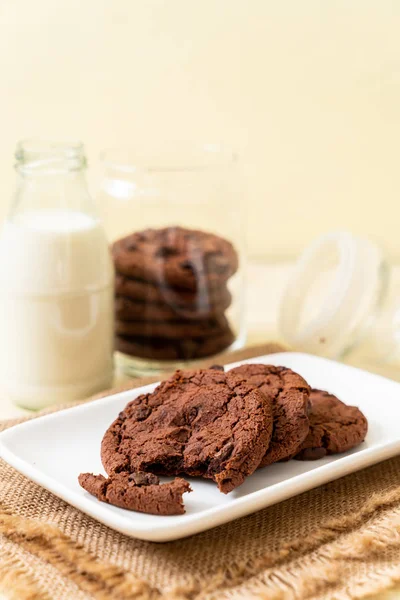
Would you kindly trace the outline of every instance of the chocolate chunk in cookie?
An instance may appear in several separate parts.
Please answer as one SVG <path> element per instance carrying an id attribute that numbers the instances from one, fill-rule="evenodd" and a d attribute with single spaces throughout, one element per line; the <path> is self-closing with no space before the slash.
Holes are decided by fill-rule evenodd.
<path id="1" fill-rule="evenodd" d="M 363 442 L 366 436 L 368 428 L 367 420 L 361 411 L 356 407 L 346 405 L 335 396 L 325 391 L 313 389 L 310 395 L 310 411 L 309 416 L 310 430 L 295 458 L 299 460 L 315 460 L 327 455 L 339 453 L 347 451 Z"/>
<path id="2" fill-rule="evenodd" d="M 231 243 L 217 235 L 197 230 L 193 230 L 180 227 L 168 227 L 161 229 L 149 229 L 134 233 L 114 243 L 112 249 L 116 270 L 120 273 L 138 279 L 155 283 L 163 287 L 175 287 L 194 291 L 204 287 L 217 286 L 226 281 L 235 273 L 238 267 L 238 256 Z"/>
<path id="3" fill-rule="evenodd" d="M 101 455 L 106 472 L 111 476 L 116 473 L 143 471 L 161 475 L 177 475 L 181 473 L 213 479 L 223 493 L 227 493 L 241 484 L 258 466 L 268 447 L 272 430 L 272 407 L 262 393 L 249 384 L 240 375 L 205 369 L 197 371 L 179 371 L 158 386 L 153 393 L 140 396 L 129 403 L 106 432 L 102 442 Z"/>
<path id="4" fill-rule="evenodd" d="M 301 376 L 287 368 L 260 364 L 245 364 L 231 370 L 231 373 L 240 374 L 252 385 L 258 388 L 273 407 L 273 417 L 274 421 L 272 437 L 270 445 L 259 467 L 290 458 L 297 450 L 309 432 L 308 407 L 310 389 L 307 383 Z"/>
<path id="5" fill-rule="evenodd" d="M 191 491 L 189 483 L 180 478 L 175 478 L 172 482 L 159 485 L 159 480 L 157 476 L 147 473 L 132 473 L 122 472 L 114 474 L 108 479 L 101 475 L 95 475 L 88 473 L 81 474 L 78 479 L 81 486 L 99 500 L 126 509 L 158 515 L 179 515 L 185 512 L 182 497 L 183 493 Z"/>

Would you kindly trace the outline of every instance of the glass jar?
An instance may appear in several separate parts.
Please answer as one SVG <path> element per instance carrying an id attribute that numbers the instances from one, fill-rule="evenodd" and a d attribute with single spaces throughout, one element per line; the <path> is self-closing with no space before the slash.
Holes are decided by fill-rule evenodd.
<path id="1" fill-rule="evenodd" d="M 115 150 L 105 152 L 102 157 L 103 174 L 99 202 L 107 232 L 112 243 L 116 278 L 116 346 L 119 366 L 128 374 L 159 372 L 193 364 L 200 360 L 243 345 L 245 338 L 244 307 L 244 280 L 245 266 L 243 217 L 241 213 L 241 192 L 236 157 L 212 145 L 200 148 L 172 145 L 157 154 L 151 153 L 136 155 L 131 151 Z"/>
<path id="2" fill-rule="evenodd" d="M 113 298 L 114 278 L 108 243 L 93 202 L 89 195 L 84 174 L 86 163 L 82 143 L 67 144 L 29 140 L 18 144 L 16 155 L 17 186 L 16 193 L 0 235 L 0 381 L 7 394 L 17 403 L 28 408 L 37 409 L 58 402 L 81 399 L 111 385 L 113 373 Z"/>

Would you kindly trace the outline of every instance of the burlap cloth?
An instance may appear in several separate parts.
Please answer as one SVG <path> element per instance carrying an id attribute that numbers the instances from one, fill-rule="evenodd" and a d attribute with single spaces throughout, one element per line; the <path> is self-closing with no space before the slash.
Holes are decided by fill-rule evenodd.
<path id="1" fill-rule="evenodd" d="M 6 590 L 9 597 L 21 600 L 158 599 L 207 600 L 224 599 L 338 599 L 361 598 L 388 588 L 400 579 L 400 456 L 346 477 L 249 516 L 190 538 L 164 544 L 157 544 L 128 538 L 100 524 L 23 477 L 0 460 L 0 589 Z M 277 348 L 270 346 L 246 351 L 246 356 L 264 353 Z M 1 429 L 14 425 L 14 421 L 1 423 Z"/>

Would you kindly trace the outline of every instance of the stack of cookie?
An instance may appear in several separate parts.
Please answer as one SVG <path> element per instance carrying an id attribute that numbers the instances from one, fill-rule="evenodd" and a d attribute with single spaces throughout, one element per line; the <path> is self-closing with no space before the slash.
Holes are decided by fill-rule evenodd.
<path id="1" fill-rule="evenodd" d="M 231 243 L 220 237 L 210 233 L 178 227 L 169 227 L 161 229 L 149 229 L 134 233 L 114 243 L 112 250 L 116 273 L 116 349 L 129 355 L 158 360 L 183 360 L 200 358 L 213 355 L 227 348 L 235 338 L 224 313 L 233 300 L 226 284 L 238 267 L 238 256 Z"/>
<path id="2" fill-rule="evenodd" d="M 160 485 L 159 476 L 180 476 L 200 477 L 213 480 L 222 493 L 230 493 L 258 468 L 294 458 L 301 460 L 314 460 L 329 455 L 347 451 L 361 443 L 366 437 L 368 426 L 367 419 L 357 407 L 347 405 L 331 394 L 311 388 L 301 376 L 285 367 L 260 364 L 245 364 L 227 372 L 221 367 L 192 371 L 177 371 L 152 392 L 135 397 L 118 416 L 105 433 L 101 447 L 101 458 L 108 477 L 84 473 L 79 478 L 81 486 L 100 500 L 128 509 L 157 514 L 182 514 L 184 510 L 182 494 L 191 491 L 189 483 L 178 477 L 174 481 Z"/>

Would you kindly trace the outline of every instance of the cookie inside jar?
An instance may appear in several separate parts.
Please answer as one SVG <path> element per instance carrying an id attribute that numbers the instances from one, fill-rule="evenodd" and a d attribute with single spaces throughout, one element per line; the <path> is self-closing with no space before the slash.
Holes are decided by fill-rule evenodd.
<path id="1" fill-rule="evenodd" d="M 233 299 L 229 288 L 231 279 L 239 269 L 238 252 L 230 241 L 212 232 L 178 226 L 150 228 L 134 232 L 114 242 L 112 252 L 116 274 L 115 281 L 115 349 L 124 355 L 148 361 L 163 363 L 194 361 L 218 354 L 231 346 L 237 338 L 229 315 Z"/>

